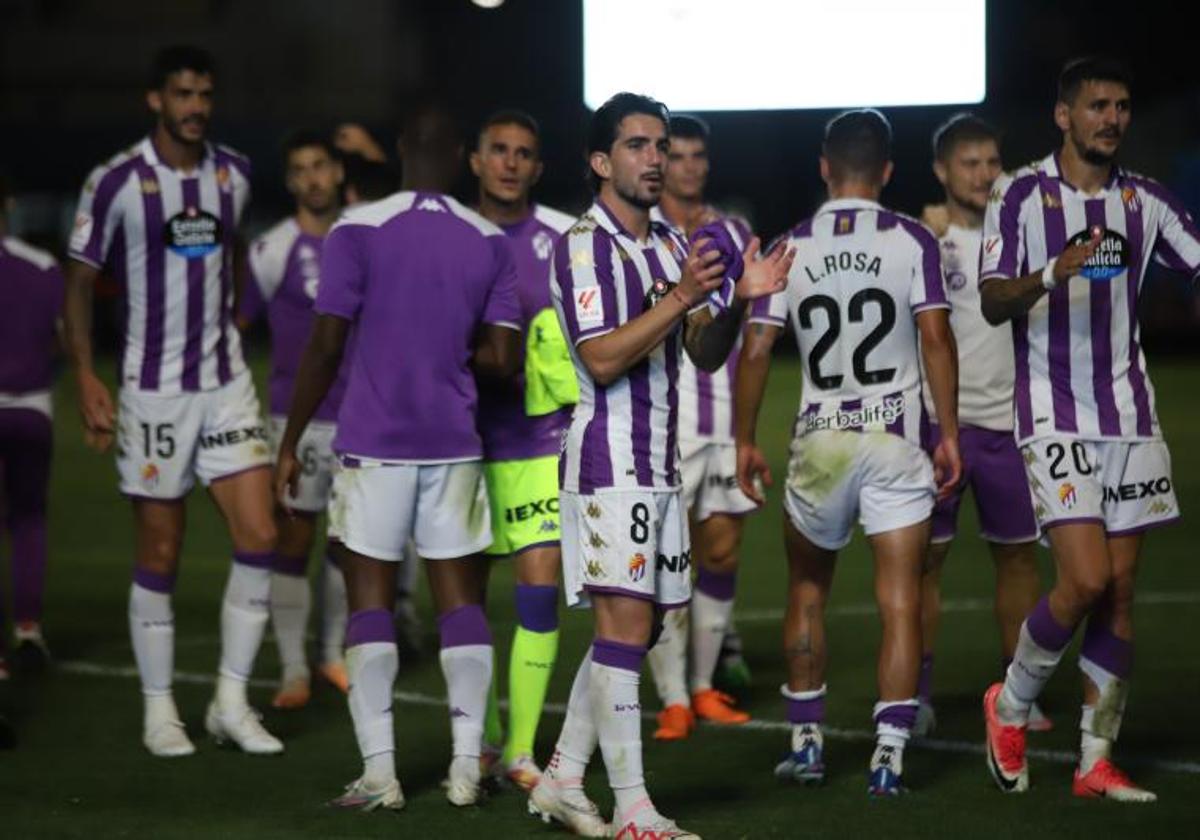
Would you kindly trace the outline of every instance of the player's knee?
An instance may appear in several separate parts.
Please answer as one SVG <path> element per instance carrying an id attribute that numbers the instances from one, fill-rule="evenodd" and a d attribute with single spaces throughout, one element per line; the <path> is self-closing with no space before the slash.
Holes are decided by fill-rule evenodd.
<path id="1" fill-rule="evenodd" d="M 276 550 L 278 542 L 278 530 L 274 520 L 268 517 L 259 521 L 245 523 L 239 528 L 235 538 L 235 547 L 240 550 L 255 552 L 264 552 Z"/>
<path id="2" fill-rule="evenodd" d="M 1096 573 L 1081 574 L 1069 580 L 1060 581 L 1062 591 L 1066 601 L 1077 611 L 1082 612 L 1089 611 L 1100 602 L 1106 591 L 1109 581 L 1105 575 Z"/>

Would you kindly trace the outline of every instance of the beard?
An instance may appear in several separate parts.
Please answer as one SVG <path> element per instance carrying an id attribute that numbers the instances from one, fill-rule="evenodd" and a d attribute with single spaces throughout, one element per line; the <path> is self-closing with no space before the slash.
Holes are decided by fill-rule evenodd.
<path id="1" fill-rule="evenodd" d="M 1080 158 L 1089 164 L 1095 166 L 1104 166 L 1112 164 L 1115 159 L 1115 152 L 1111 154 L 1089 145 L 1086 141 L 1082 141 L 1072 138 L 1073 143 Z"/>
<path id="2" fill-rule="evenodd" d="M 961 206 L 975 212 L 982 213 L 986 211 L 987 199 L 986 194 L 982 201 L 976 199 L 972 193 L 954 190 L 950 190 L 949 193 L 952 199 Z"/>
<path id="3" fill-rule="evenodd" d="M 199 140 L 195 140 L 190 138 L 184 134 L 184 120 L 179 120 L 164 114 L 162 118 L 162 122 L 168 134 L 176 141 L 185 145 L 190 145 L 203 142 L 204 132 L 207 122 L 202 118 L 198 118 L 201 131 L 201 136 Z"/>
<path id="4" fill-rule="evenodd" d="M 661 188 L 653 195 L 646 195 L 638 192 L 638 187 L 640 180 L 631 187 L 625 187 L 614 182 L 614 189 L 618 196 L 630 204 L 644 210 L 648 210 L 658 205 L 661 194 Z"/>

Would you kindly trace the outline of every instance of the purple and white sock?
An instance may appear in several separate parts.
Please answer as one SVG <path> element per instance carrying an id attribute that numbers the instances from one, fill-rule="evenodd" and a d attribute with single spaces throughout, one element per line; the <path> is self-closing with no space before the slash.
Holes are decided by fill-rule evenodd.
<path id="1" fill-rule="evenodd" d="M 345 650 L 346 629 L 348 617 L 348 603 L 345 579 L 340 567 L 332 556 L 327 553 L 322 566 L 322 575 L 321 661 L 325 663 L 338 662 L 344 658 Z"/>
<path id="2" fill-rule="evenodd" d="M 382 608 L 354 612 L 349 618 L 346 637 L 346 664 L 350 687 L 348 703 L 360 752 L 364 761 L 364 778 L 369 788 L 378 790 L 395 779 L 394 756 L 395 747 L 392 706 L 392 694 L 398 667 L 398 659 L 393 621 L 390 611 Z"/>
<path id="3" fill-rule="evenodd" d="M 493 674 L 493 649 L 491 633 L 481 606 L 470 603 L 439 616 L 438 621 L 441 644 L 439 659 L 448 690 L 454 756 L 478 757 L 481 753 L 482 739 L 488 694 Z"/>
<path id="4" fill-rule="evenodd" d="M 306 574 L 307 556 L 292 557 L 275 554 L 270 586 L 270 615 L 278 647 L 284 680 L 307 678 L 309 673 L 305 648 L 305 636 L 311 605 L 311 592 Z"/>
<path id="5" fill-rule="evenodd" d="M 1093 617 L 1089 619 L 1081 646 L 1079 668 L 1098 689 L 1099 696 L 1095 703 L 1083 706 L 1081 717 L 1081 770 L 1086 774 L 1098 760 L 1109 756 L 1112 743 L 1118 738 L 1127 699 L 1133 655 L 1133 643 L 1115 636 L 1105 623 Z"/>
<path id="6" fill-rule="evenodd" d="M 792 752 L 800 751 L 807 739 L 815 737 L 819 746 L 823 743 L 822 727 L 825 715 L 825 706 L 826 686 L 822 685 L 819 689 L 800 691 L 790 690 L 786 683 L 780 686 L 780 690 L 786 701 L 786 712 L 788 720 L 792 725 Z"/>
<path id="7" fill-rule="evenodd" d="M 682 705 L 690 707 L 690 697 L 687 689 L 686 678 L 687 671 L 686 662 L 689 631 L 689 609 L 680 608 L 667 611 L 663 616 L 662 630 L 653 647 L 646 654 L 658 696 L 663 706 Z"/>
<path id="8" fill-rule="evenodd" d="M 547 770 L 560 785 L 567 788 L 582 788 L 584 772 L 599 741 L 591 702 L 590 691 L 592 657 L 590 647 L 577 671 L 568 700 L 566 717 L 552 757 L 547 766 Z"/>
<path id="9" fill-rule="evenodd" d="M 903 775 L 903 751 L 911 735 L 911 730 L 915 724 L 919 705 L 918 699 L 914 697 L 908 700 L 898 701 L 880 701 L 875 704 L 873 716 L 876 727 L 876 749 L 870 766 L 873 770 L 886 762 L 897 775 Z"/>
<path id="10" fill-rule="evenodd" d="M 174 639 L 172 596 L 175 583 L 175 575 L 163 575 L 135 566 L 129 598 L 129 621 L 131 638 L 143 693 L 146 697 L 170 695 L 172 690 Z"/>
<path id="11" fill-rule="evenodd" d="M 1023 623 L 1012 662 L 1007 671 L 1003 689 L 997 702 L 997 711 L 1001 720 L 1008 725 L 1025 725 L 1030 707 L 1034 702 L 1057 667 L 1074 632 L 1075 627 L 1065 627 L 1059 624 L 1050 611 L 1047 596 L 1043 596 Z"/>
<path id="12" fill-rule="evenodd" d="M 233 709 L 246 705 L 246 685 L 253 671 L 253 666 L 269 616 L 271 570 L 274 564 L 274 553 L 235 552 L 223 599 L 221 618 L 221 652 L 217 690 L 217 704 L 225 709 Z"/>
<path id="13" fill-rule="evenodd" d="M 593 642 L 590 682 L 591 703 L 599 742 L 610 785 L 616 799 L 616 812 L 623 815 L 648 797 L 644 782 L 641 737 L 641 708 L 639 700 L 639 685 L 641 665 L 646 655 L 646 648 L 605 639 L 597 639 Z"/>
<path id="14" fill-rule="evenodd" d="M 692 694 L 712 688 L 712 677 L 720 657 L 723 640 L 730 626 L 736 586 L 736 573 L 719 573 L 701 566 L 698 570 L 695 589 L 691 603 L 690 628 L 691 650 L 690 685 Z"/>

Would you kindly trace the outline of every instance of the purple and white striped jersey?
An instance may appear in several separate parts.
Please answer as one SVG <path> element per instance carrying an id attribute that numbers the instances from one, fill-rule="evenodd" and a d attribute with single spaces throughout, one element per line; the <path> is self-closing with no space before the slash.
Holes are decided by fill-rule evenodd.
<path id="1" fill-rule="evenodd" d="M 64 279 L 53 256 L 14 237 L 5 237 L 0 240 L 0 408 L 31 408 L 50 414 L 54 361 L 58 351 L 58 325 L 64 297 Z"/>
<path id="2" fill-rule="evenodd" d="M 556 244 L 551 279 L 551 292 L 559 321 L 570 344 L 580 395 L 564 440 L 559 468 L 561 489 L 586 494 L 600 490 L 642 488 L 669 490 L 678 488 L 678 380 L 682 342 L 682 327 L 675 330 L 641 362 L 608 386 L 593 381 L 576 348 L 584 341 L 609 333 L 645 312 L 655 281 L 679 282 L 686 253 L 686 242 L 668 227 L 652 221 L 648 237 L 640 242 L 622 226 L 601 201 L 597 201 Z"/>
<path id="3" fill-rule="evenodd" d="M 195 170 L 184 174 L 161 162 L 149 137 L 93 170 L 83 188 L 69 245 L 69 257 L 112 273 L 125 289 L 126 331 L 120 374 L 121 387 L 167 394 L 208 390 L 224 385 L 245 370 L 238 333 L 232 321 L 234 238 L 249 197 L 249 159 L 223 146 L 206 144 L 204 158 Z"/>
<path id="4" fill-rule="evenodd" d="M 497 324 L 519 331 L 520 312 L 516 288 L 516 271 L 510 244 L 499 228 L 452 198 L 441 193 L 401 191 L 383 200 L 347 209 L 325 239 L 315 311 L 353 322 L 353 339 L 346 348 L 349 361 L 345 396 L 338 414 L 334 451 L 340 454 L 400 463 L 446 463 L 481 459 L 484 450 L 477 429 L 477 390 L 470 366 L 481 324 Z"/>
<path id="5" fill-rule="evenodd" d="M 320 281 L 320 265 L 324 238 L 304 233 L 294 217 L 288 217 L 251 242 L 248 255 L 249 281 L 239 303 L 239 315 L 247 324 L 266 314 L 271 332 L 271 370 L 268 386 L 270 414 L 277 416 L 286 416 L 301 358 L 315 319 L 313 307 Z M 330 422 L 335 421 L 345 389 L 345 364 L 338 377 L 314 415 L 315 420 Z"/>
<path id="6" fill-rule="evenodd" d="M 1021 444 L 1051 434 L 1095 440 L 1142 440 L 1160 438 L 1153 392 L 1139 338 L 1137 303 L 1143 278 L 1152 258 L 1170 269 L 1200 274 L 1200 230 L 1180 203 L 1156 181 L 1115 167 L 1109 183 L 1092 197 L 1076 190 L 1062 178 L 1056 153 L 999 180 L 986 212 L 979 281 L 1011 279 L 1040 270 L 1070 244 L 1089 239 L 1089 229 L 1100 226 L 1104 232 L 1100 247 L 1079 274 L 1060 284 L 1013 324 L 1016 437 Z"/>
<path id="7" fill-rule="evenodd" d="M 790 316 L 800 350 L 803 370 L 802 399 L 794 434 L 820 430 L 880 431 L 896 434 L 919 446 L 927 419 L 921 397 L 922 378 L 915 315 L 931 308 L 950 308 L 945 293 L 938 242 L 931 232 L 917 221 L 864 198 L 827 201 L 813 217 L 791 230 L 788 244 L 797 250 L 787 289 L 752 309 L 750 320 L 782 326 Z"/>
<path id="8" fill-rule="evenodd" d="M 723 365 L 715 372 L 709 373 L 696 367 L 687 355 L 683 354 L 679 377 L 679 398 L 680 402 L 679 433 L 681 440 L 699 440 L 709 442 L 733 443 L 734 437 L 733 395 L 736 372 L 742 340 L 740 336 Z M 737 217 L 728 216 L 720 219 L 739 249 L 744 250 L 752 235 L 748 225 Z M 657 207 L 651 210 L 652 219 L 670 224 Z M 672 226 L 682 237 L 682 232 Z"/>
<path id="9" fill-rule="evenodd" d="M 489 461 L 515 460 L 557 455 L 561 448 L 562 433 L 569 422 L 571 409 L 568 405 L 547 415 L 530 416 L 525 413 L 524 380 L 525 334 L 532 319 L 541 311 L 551 306 L 549 279 L 554 244 L 576 220 L 572 217 L 543 205 L 535 205 L 529 216 L 517 224 L 500 226 L 510 241 L 517 270 L 517 292 L 520 304 L 522 337 L 518 375 L 502 384 L 480 384 L 479 403 L 479 428 L 484 444 L 484 458 Z"/>

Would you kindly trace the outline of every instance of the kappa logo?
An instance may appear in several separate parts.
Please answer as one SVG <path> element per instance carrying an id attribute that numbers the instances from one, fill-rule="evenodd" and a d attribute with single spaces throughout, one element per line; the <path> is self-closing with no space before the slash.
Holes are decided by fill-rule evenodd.
<path id="1" fill-rule="evenodd" d="M 572 267 L 581 268 L 589 268 L 594 267 L 594 260 L 592 254 L 587 250 L 582 249 L 572 252 L 570 260 Z"/>
<path id="2" fill-rule="evenodd" d="M 1058 493 L 1060 504 L 1066 509 L 1072 509 L 1077 502 L 1077 492 L 1075 486 L 1069 482 L 1064 482 L 1059 488 Z"/>
<path id="3" fill-rule="evenodd" d="M 446 212 L 446 208 L 438 200 L 431 198 L 425 198 L 417 206 L 418 210 L 443 213 Z"/>
<path id="4" fill-rule="evenodd" d="M 640 581 L 644 578 L 646 569 L 647 561 L 645 555 L 641 553 L 635 553 L 630 559 L 628 565 L 628 574 L 631 581 L 636 582 Z"/>
<path id="5" fill-rule="evenodd" d="M 607 548 L 607 543 L 600 534 L 596 532 L 592 532 L 589 536 L 589 542 L 592 547 L 598 549 Z"/>
<path id="6" fill-rule="evenodd" d="M 1148 507 L 1148 512 L 1152 515 L 1161 515 L 1171 512 L 1174 508 L 1168 503 L 1157 499 Z"/>
<path id="7" fill-rule="evenodd" d="M 1045 208 L 1050 209 L 1061 209 L 1062 205 L 1061 200 L 1052 193 L 1046 191 L 1042 196 L 1042 202 Z"/>
<path id="8" fill-rule="evenodd" d="M 995 188 L 990 191 L 988 199 L 988 203 L 1000 203 L 1003 198 L 1003 193 L 997 188 Z"/>
<path id="9" fill-rule="evenodd" d="M 148 178 L 140 180 L 140 188 L 143 193 L 148 195 L 160 193 L 159 186 L 156 180 L 152 178 Z"/>
<path id="10" fill-rule="evenodd" d="M 1044 505 L 1040 503 L 1038 503 L 1035 508 L 1035 516 L 1039 521 L 1044 520 L 1047 513 L 1047 511 Z"/>
<path id="11" fill-rule="evenodd" d="M 589 518 L 598 519 L 602 517 L 602 509 L 599 504 L 593 501 L 589 501 L 585 509 L 585 513 Z"/>
<path id="12" fill-rule="evenodd" d="M 559 529 L 558 525 L 554 520 L 548 519 L 544 519 L 538 527 L 538 532 L 544 534 L 557 533 Z"/>
<path id="13" fill-rule="evenodd" d="M 602 323 L 604 318 L 603 300 L 598 284 L 582 288 L 575 292 L 575 316 L 580 326 Z"/>
<path id="14" fill-rule="evenodd" d="M 603 566 L 595 559 L 586 561 L 585 570 L 587 577 L 598 580 L 605 578 Z"/>

